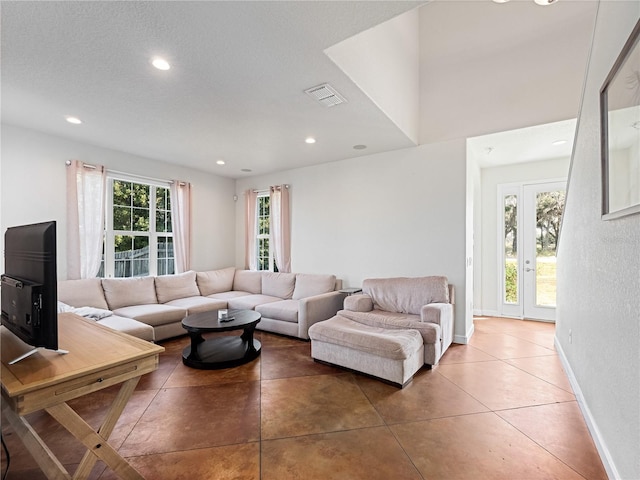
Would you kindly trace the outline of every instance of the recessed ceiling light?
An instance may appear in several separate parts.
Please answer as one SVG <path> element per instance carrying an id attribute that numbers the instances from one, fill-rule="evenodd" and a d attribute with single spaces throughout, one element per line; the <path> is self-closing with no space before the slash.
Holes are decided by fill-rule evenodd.
<path id="1" fill-rule="evenodd" d="M 557 140 L 553 142 L 552 141 L 552 145 L 557 146 L 563 145 L 567 143 L 567 140 L 563 139 L 559 139 L 561 140 Z"/>
<path id="2" fill-rule="evenodd" d="M 307 137 L 305 140 L 306 143 L 308 144 L 312 144 L 316 143 L 316 142 L 315 138 L 311 137 Z"/>
<path id="3" fill-rule="evenodd" d="M 169 70 L 171 67 L 169 63 L 165 60 L 159 57 L 155 57 L 151 62 L 154 67 L 160 70 Z"/>
<path id="4" fill-rule="evenodd" d="M 354 144 L 353 149 L 359 150 L 362 150 L 367 148 L 367 146 L 362 144 L 357 144 L 359 145 L 355 145 Z"/>
<path id="5" fill-rule="evenodd" d="M 65 118 L 68 123 L 75 124 L 77 125 L 82 123 L 82 122 L 79 118 L 72 116 L 66 116 Z"/>
<path id="6" fill-rule="evenodd" d="M 493 0 L 494 3 L 500 3 L 498 4 L 506 3 L 510 0 Z"/>
<path id="7" fill-rule="evenodd" d="M 219 165 L 225 165 L 225 161 L 221 159 L 220 159 L 216 161 L 216 164 Z"/>
<path id="8" fill-rule="evenodd" d="M 557 0 L 534 0 L 535 3 L 543 6 L 550 5 L 557 2 Z"/>

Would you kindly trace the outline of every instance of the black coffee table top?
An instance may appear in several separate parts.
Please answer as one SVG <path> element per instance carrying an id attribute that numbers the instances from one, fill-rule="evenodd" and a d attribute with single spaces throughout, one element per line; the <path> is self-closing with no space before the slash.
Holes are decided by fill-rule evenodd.
<path id="1" fill-rule="evenodd" d="M 182 324 L 185 329 L 190 332 L 202 332 L 225 331 L 236 330 L 252 324 L 257 324 L 261 318 L 261 314 L 252 310 L 248 310 L 228 309 L 228 316 L 234 319 L 230 321 L 222 321 L 218 319 L 218 311 L 215 310 L 197 313 L 189 315 L 182 320 Z"/>

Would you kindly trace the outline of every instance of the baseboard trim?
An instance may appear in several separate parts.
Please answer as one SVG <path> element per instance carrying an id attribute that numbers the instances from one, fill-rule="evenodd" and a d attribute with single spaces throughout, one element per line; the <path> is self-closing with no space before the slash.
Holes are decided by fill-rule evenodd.
<path id="1" fill-rule="evenodd" d="M 472 323 L 465 335 L 454 335 L 453 343 L 462 344 L 468 344 L 475 331 L 475 327 L 473 323 Z"/>
<path id="2" fill-rule="evenodd" d="M 616 468 L 613 460 L 595 420 L 592 415 L 582 392 L 561 345 L 556 335 L 554 338 L 554 344 L 560 360 L 566 374 L 576 397 L 577 402 L 584 418 L 604 467 L 607 474 L 610 479 L 616 479 L 621 478 Z"/>
<path id="3" fill-rule="evenodd" d="M 477 316 L 498 317 L 502 317 L 501 313 L 499 311 L 489 310 L 474 310 L 474 315 Z"/>

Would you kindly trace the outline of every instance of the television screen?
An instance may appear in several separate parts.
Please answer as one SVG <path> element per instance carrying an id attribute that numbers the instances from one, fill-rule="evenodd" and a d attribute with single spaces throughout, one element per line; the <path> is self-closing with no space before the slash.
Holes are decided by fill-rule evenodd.
<path id="1" fill-rule="evenodd" d="M 1 323 L 23 341 L 34 347 L 42 347 L 54 350 L 58 350 L 57 305 L 56 221 L 12 227 L 8 228 L 5 233 L 5 272 L 2 276 L 1 289 Z"/>

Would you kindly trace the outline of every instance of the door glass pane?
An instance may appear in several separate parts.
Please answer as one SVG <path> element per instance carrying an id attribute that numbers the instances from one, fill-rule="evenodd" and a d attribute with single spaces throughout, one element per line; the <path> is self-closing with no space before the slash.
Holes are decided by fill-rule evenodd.
<path id="1" fill-rule="evenodd" d="M 555 307 L 556 303 L 556 253 L 559 231 L 565 200 L 565 191 L 554 191 L 550 192 L 541 192 L 536 195 L 536 302 L 536 306 L 544 306 Z"/>
<path id="2" fill-rule="evenodd" d="M 518 263 L 517 240 L 518 229 L 517 220 L 517 195 L 506 195 L 504 198 L 504 256 L 505 260 L 504 271 L 504 286 L 503 299 L 504 303 L 515 304 L 519 304 L 518 275 Z"/>

